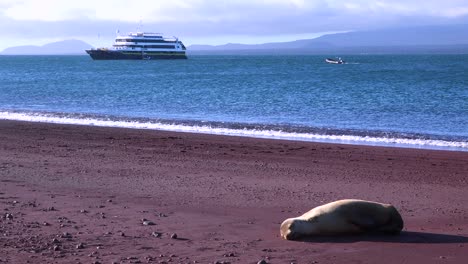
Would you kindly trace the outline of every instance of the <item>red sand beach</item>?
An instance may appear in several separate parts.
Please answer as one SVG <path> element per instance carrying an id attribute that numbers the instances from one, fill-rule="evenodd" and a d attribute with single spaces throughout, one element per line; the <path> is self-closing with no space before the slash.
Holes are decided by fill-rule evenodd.
<path id="1" fill-rule="evenodd" d="M 256 263 L 263 259 L 269 263 L 468 263 L 468 152 L 440 151 L 285 141 L 170 132 L 4 121 L 0 121 L 0 263 Z M 284 219 L 297 216 L 316 206 L 342 198 L 356 198 L 394 204 L 406 222 L 404 230 L 400 236 L 353 236 L 310 239 L 306 241 L 286 241 L 279 237 L 279 226 Z"/>

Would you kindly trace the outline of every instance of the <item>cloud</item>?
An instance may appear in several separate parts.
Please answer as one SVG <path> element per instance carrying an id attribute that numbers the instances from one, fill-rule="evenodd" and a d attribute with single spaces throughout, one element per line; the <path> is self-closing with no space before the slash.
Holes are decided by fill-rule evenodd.
<path id="1" fill-rule="evenodd" d="M 350 0 L 346 1 L 340 0 L 240 0 L 233 1 L 219 0 L 134 0 L 130 1 L 126 0 L 86 0 L 74 1 L 52 0 L 24 0 L 20 1 L 6 0 L 1 0 L 0 6 L 5 16 L 16 20 L 47 21 L 63 21 L 81 19 L 122 21 L 133 22 L 143 19 L 148 22 L 181 21 L 185 22 L 196 21 L 212 21 L 212 22 L 245 18 L 251 19 L 261 17 L 266 17 L 274 19 L 304 14 L 314 15 L 326 12 L 330 14 L 348 16 L 353 14 L 366 15 L 399 15 L 416 16 L 425 15 L 439 17 L 454 17 L 468 15 L 468 4 L 466 0 L 453 0 L 449 1 L 431 0 Z"/>
<path id="2" fill-rule="evenodd" d="M 93 38 L 98 35 L 112 38 L 116 29 L 120 29 L 121 32 L 134 31 L 142 19 L 145 31 L 162 31 L 185 38 L 193 38 L 237 36 L 263 38 L 273 36 L 300 35 L 325 32 L 373 29 L 387 27 L 409 26 L 431 24 L 468 23 L 468 2 L 464 0 L 441 1 L 437 0 L 275 0 L 134 0 L 77 0 L 73 1 L 53 0 L 0 0 L 0 28 L 3 37 L 22 37 L 37 38 L 44 37 L 45 33 L 52 38 Z"/>

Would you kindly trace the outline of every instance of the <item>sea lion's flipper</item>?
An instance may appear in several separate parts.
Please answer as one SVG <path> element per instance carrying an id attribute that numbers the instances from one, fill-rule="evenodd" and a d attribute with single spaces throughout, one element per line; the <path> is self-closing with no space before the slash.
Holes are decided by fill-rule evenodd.
<path id="1" fill-rule="evenodd" d="M 364 232 L 368 232 L 375 231 L 378 227 L 374 220 L 372 218 L 366 217 L 361 217 L 349 221 L 349 222 L 357 227 L 362 231 Z"/>
<path id="2" fill-rule="evenodd" d="M 349 222 L 351 223 L 357 227 L 363 232 L 368 233 L 376 233 L 395 234 L 399 234 L 403 227 L 403 222 L 402 222 L 401 218 L 397 219 L 390 218 L 385 224 L 380 223 L 376 223 L 374 219 L 369 217 L 361 217 L 359 218 L 353 219 L 353 220 Z"/>

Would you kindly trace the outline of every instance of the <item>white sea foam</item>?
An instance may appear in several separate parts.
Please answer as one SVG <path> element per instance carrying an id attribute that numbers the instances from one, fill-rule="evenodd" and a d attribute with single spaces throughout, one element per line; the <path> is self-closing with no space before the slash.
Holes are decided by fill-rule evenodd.
<path id="1" fill-rule="evenodd" d="M 15 112 L 0 112 L 0 119 L 9 120 L 50 123 L 83 125 L 107 127 L 117 127 L 137 129 L 162 130 L 167 131 L 186 132 L 210 134 L 251 137 L 303 141 L 338 143 L 364 145 L 390 146 L 414 148 L 441 149 L 461 151 L 468 151 L 468 142 L 464 141 L 454 141 L 423 139 L 395 138 L 348 135 L 325 135 L 309 133 L 300 133 L 271 130 L 247 129 L 241 129 L 223 128 L 199 125 L 168 124 L 157 122 L 120 121 L 99 119 L 100 118 L 63 117 L 52 114 L 25 113 Z"/>

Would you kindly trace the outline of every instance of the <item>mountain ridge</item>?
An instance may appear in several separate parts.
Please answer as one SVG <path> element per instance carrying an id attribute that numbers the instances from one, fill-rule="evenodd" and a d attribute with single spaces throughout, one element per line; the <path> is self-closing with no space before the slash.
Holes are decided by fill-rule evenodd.
<path id="1" fill-rule="evenodd" d="M 319 53 L 336 51 L 341 52 L 355 52 L 359 53 L 372 52 L 382 52 L 386 53 L 407 51 L 410 52 L 428 52 L 432 51 L 439 52 L 446 52 L 448 51 L 457 52 L 461 51 L 468 52 L 468 25 L 442 25 L 440 26 L 425 26 L 402 28 L 394 28 L 375 30 L 329 34 L 313 39 L 307 39 L 284 42 L 257 44 L 238 44 L 210 45 L 193 45 L 189 46 L 189 50 L 196 53 L 205 52 L 231 52 L 235 51 L 242 52 L 251 51 L 290 52 L 288 53 L 301 51 L 307 53 L 315 52 Z"/>
<path id="2" fill-rule="evenodd" d="M 40 46 L 32 45 L 28 45 L 11 47 L 4 49 L 0 54 L 5 55 L 69 55 L 86 54 L 84 50 L 92 48 L 92 46 L 84 41 L 74 39 L 65 40 L 50 43 Z"/>

